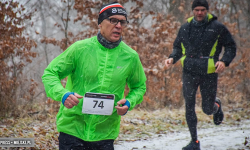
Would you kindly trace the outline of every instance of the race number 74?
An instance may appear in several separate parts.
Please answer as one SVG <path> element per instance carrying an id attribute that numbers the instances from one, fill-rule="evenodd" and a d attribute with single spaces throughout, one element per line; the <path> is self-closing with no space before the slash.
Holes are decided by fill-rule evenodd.
<path id="1" fill-rule="evenodd" d="M 93 100 L 94 104 L 95 103 L 93 107 L 94 108 L 96 108 L 97 104 L 99 108 L 100 106 L 102 110 L 104 107 L 103 103 L 104 105 L 104 102 L 102 101 L 99 102 L 98 100 Z M 99 103 L 99 104 L 98 105 L 98 103 Z"/>

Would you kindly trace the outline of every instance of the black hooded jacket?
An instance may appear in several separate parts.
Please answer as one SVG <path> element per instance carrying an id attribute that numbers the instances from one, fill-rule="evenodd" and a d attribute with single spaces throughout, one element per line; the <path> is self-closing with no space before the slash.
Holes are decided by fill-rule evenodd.
<path id="1" fill-rule="evenodd" d="M 222 50 L 223 46 L 225 51 L 220 61 L 224 62 L 227 67 L 236 55 L 236 44 L 227 28 L 224 25 L 217 21 L 217 17 L 208 13 L 207 21 L 201 26 L 196 26 L 193 22 L 193 16 L 187 20 L 188 22 L 181 26 L 178 34 L 176 39 L 175 39 L 173 51 L 169 58 L 173 58 L 175 63 L 181 58 L 184 73 L 185 72 L 197 74 L 209 74 L 214 73 L 216 69 L 214 64 L 219 60 L 219 56 Z"/>

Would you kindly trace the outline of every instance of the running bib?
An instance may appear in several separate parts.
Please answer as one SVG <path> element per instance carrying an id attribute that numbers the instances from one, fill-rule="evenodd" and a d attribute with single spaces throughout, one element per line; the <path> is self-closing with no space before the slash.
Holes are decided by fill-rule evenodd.
<path id="1" fill-rule="evenodd" d="M 82 113 L 86 114 L 90 114 L 107 115 L 111 115 L 113 111 L 115 95 L 111 94 L 107 94 L 91 93 L 86 93 L 84 96 L 83 102 Z"/>

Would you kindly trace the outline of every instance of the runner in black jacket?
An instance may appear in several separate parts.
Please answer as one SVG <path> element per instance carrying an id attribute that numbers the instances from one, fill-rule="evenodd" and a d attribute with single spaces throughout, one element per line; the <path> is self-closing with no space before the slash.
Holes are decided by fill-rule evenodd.
<path id="1" fill-rule="evenodd" d="M 197 117 L 195 111 L 195 100 L 196 92 L 199 85 L 202 97 L 202 110 L 208 115 L 214 114 L 214 124 L 219 125 L 222 121 L 224 116 L 221 107 L 221 101 L 216 97 L 218 73 L 224 72 L 225 67 L 229 66 L 236 54 L 236 45 L 230 33 L 224 25 L 217 21 L 217 17 L 206 12 L 210 9 L 206 0 L 193 0 L 192 8 L 194 16 L 188 19 L 186 24 L 182 25 L 180 29 L 174 44 L 173 52 L 165 62 L 166 68 L 168 68 L 175 63 L 181 58 L 181 62 L 183 67 L 183 92 L 185 100 L 186 112 L 186 118 L 192 140 L 183 150 L 200 150 L 200 143 L 197 137 Z M 222 50 L 223 46 L 225 51 L 221 59 L 219 57 Z"/>

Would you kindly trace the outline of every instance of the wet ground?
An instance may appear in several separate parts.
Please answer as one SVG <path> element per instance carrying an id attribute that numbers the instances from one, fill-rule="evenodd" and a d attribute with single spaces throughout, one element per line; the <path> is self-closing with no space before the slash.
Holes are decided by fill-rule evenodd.
<path id="1" fill-rule="evenodd" d="M 206 128 L 202 128 L 198 129 L 198 135 L 201 145 L 201 149 L 204 150 L 245 150 L 250 149 L 250 120 L 246 120 L 244 121 L 238 122 L 232 125 L 223 124 L 219 126 L 211 126 Z M 125 141 L 118 141 L 115 146 L 115 150 L 181 150 L 185 145 L 189 143 L 190 139 L 190 135 L 187 129 L 184 131 L 171 133 L 160 135 L 155 135 L 153 138 L 131 142 Z"/>

